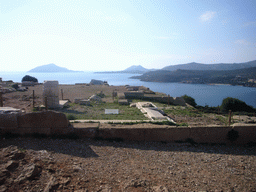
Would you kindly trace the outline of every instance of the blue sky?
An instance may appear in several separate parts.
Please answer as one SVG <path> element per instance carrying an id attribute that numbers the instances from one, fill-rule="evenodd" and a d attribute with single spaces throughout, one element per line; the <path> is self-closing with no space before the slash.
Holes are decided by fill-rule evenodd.
<path id="1" fill-rule="evenodd" d="M 141 65 L 147 68 L 162 68 L 168 65 L 180 64 L 194 62 L 210 64 L 215 63 L 225 63 L 246 62 L 256 59 L 256 0 L 199 0 L 195 1 L 185 0 L 96 0 L 9 0 L 0 2 L 0 71 L 26 71 L 38 66 L 51 63 L 74 70 L 93 71 L 103 71 L 122 70 L 132 65 Z"/>

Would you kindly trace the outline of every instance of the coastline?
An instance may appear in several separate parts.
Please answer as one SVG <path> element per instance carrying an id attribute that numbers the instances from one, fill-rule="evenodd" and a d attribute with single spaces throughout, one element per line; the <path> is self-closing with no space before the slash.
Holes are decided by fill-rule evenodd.
<path id="1" fill-rule="evenodd" d="M 26 75 L 34 76 L 38 79 L 39 83 L 43 83 L 45 79 L 46 80 L 58 80 L 60 85 L 75 85 L 76 83 L 81 84 L 87 84 L 93 79 L 107 81 L 111 87 L 111 85 L 116 86 L 121 85 L 142 86 L 149 87 L 152 91 L 164 93 L 173 97 L 179 97 L 186 94 L 194 98 L 197 104 L 203 106 L 207 105 L 210 106 L 216 106 L 221 105 L 222 100 L 227 97 L 232 97 L 237 98 L 256 108 L 256 104 L 255 99 L 256 91 L 255 87 L 239 86 L 231 86 L 228 84 L 222 84 L 222 86 L 214 86 L 207 84 L 190 84 L 186 83 L 148 82 L 142 81 L 138 79 L 133 79 L 129 78 L 134 74 L 118 73 L 98 74 L 93 72 L 75 73 L 36 73 L 16 72 L 8 72 L 6 73 L 0 73 L 0 77 L 2 77 L 3 81 L 12 80 L 15 82 L 21 82 L 21 79 Z"/>

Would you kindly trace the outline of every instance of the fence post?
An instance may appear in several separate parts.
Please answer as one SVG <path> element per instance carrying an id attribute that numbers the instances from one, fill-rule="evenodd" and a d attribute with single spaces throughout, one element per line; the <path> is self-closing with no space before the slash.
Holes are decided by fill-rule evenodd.
<path id="1" fill-rule="evenodd" d="M 63 89 L 61 89 L 62 101 L 64 97 L 63 96 Z"/>
<path id="2" fill-rule="evenodd" d="M 2 92 L 0 92 L 0 107 L 3 107 L 3 103 Z"/>
<path id="3" fill-rule="evenodd" d="M 35 91 L 33 90 L 32 102 L 33 110 L 35 106 L 35 100 L 34 102 L 35 95 Z"/>
<path id="4" fill-rule="evenodd" d="M 45 109 L 48 110 L 47 97 L 45 97 Z"/>
<path id="5" fill-rule="evenodd" d="M 229 109 L 228 119 L 229 127 L 231 123 L 231 115 L 232 111 L 230 110 Z"/>

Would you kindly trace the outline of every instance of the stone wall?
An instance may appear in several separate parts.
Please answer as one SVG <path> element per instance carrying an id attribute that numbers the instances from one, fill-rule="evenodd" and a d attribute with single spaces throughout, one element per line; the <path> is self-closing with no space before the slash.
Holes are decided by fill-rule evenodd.
<path id="1" fill-rule="evenodd" d="M 0 125 L 1 133 L 4 133 L 3 134 L 8 132 L 20 134 L 22 135 L 27 134 L 31 134 L 36 133 L 49 135 L 52 134 L 63 134 L 71 132 L 69 125 L 69 122 L 65 115 L 65 114 L 52 111 L 45 111 L 43 112 L 38 112 L 22 114 L 0 114 Z"/>
<path id="2" fill-rule="evenodd" d="M 12 113 L 8 114 L 0 114 L 0 128 L 5 128 L 14 129 L 18 128 L 18 123 L 17 118 L 18 114 L 16 113 Z"/>
<path id="3" fill-rule="evenodd" d="M 144 97 L 140 99 L 148 101 L 153 101 L 154 103 L 154 101 L 168 104 L 169 103 L 175 105 L 186 106 L 185 100 L 181 97 L 169 97 L 153 96 L 144 96 Z"/>
<path id="4" fill-rule="evenodd" d="M 190 141 L 197 143 L 220 144 L 231 144 L 242 145 L 247 144 L 252 142 L 256 142 L 256 127 L 255 125 L 227 127 L 215 126 L 207 127 L 181 127 L 161 125 L 144 124 L 142 128 L 137 125 L 132 125 L 106 124 L 102 124 L 98 127 L 82 128 L 83 127 L 76 128 L 76 125 L 74 123 L 74 132 L 77 133 L 83 137 L 93 138 L 125 140 L 130 141 L 146 141 L 177 142 L 186 142 Z M 233 141 L 229 140 L 228 137 L 229 132 L 233 130 L 238 132 L 238 138 Z"/>
<path id="5" fill-rule="evenodd" d="M 242 145 L 254 142 L 256 142 L 256 125 L 223 126 L 190 127 L 180 127 L 163 125 L 143 124 L 125 125 L 117 124 L 77 123 L 73 123 L 73 127 L 69 125 L 69 122 L 64 114 L 52 111 L 47 111 L 43 112 L 39 112 L 23 114 L 0 114 L 0 134 L 4 134 L 8 132 L 15 133 L 23 135 L 36 133 L 49 135 L 58 134 L 60 135 L 73 133 L 77 134 L 80 138 L 91 138 L 114 139 L 132 141 L 151 141 L 174 142 L 184 142 L 207 143 L 232 144 Z"/>

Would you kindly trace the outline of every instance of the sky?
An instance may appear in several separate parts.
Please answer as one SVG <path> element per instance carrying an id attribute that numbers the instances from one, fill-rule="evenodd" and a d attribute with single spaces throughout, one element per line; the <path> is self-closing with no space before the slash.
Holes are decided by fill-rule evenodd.
<path id="1" fill-rule="evenodd" d="M 236 63 L 256 60 L 256 0 L 124 0 L 10 0 L 6 1 L 0 0 L 0 71 L 27 71 L 35 67 L 51 63 L 73 70 L 90 71 L 108 71 L 123 70 L 133 65 L 141 65 L 146 68 L 160 69 L 166 66 L 193 62 L 209 64 L 220 63 Z"/>

